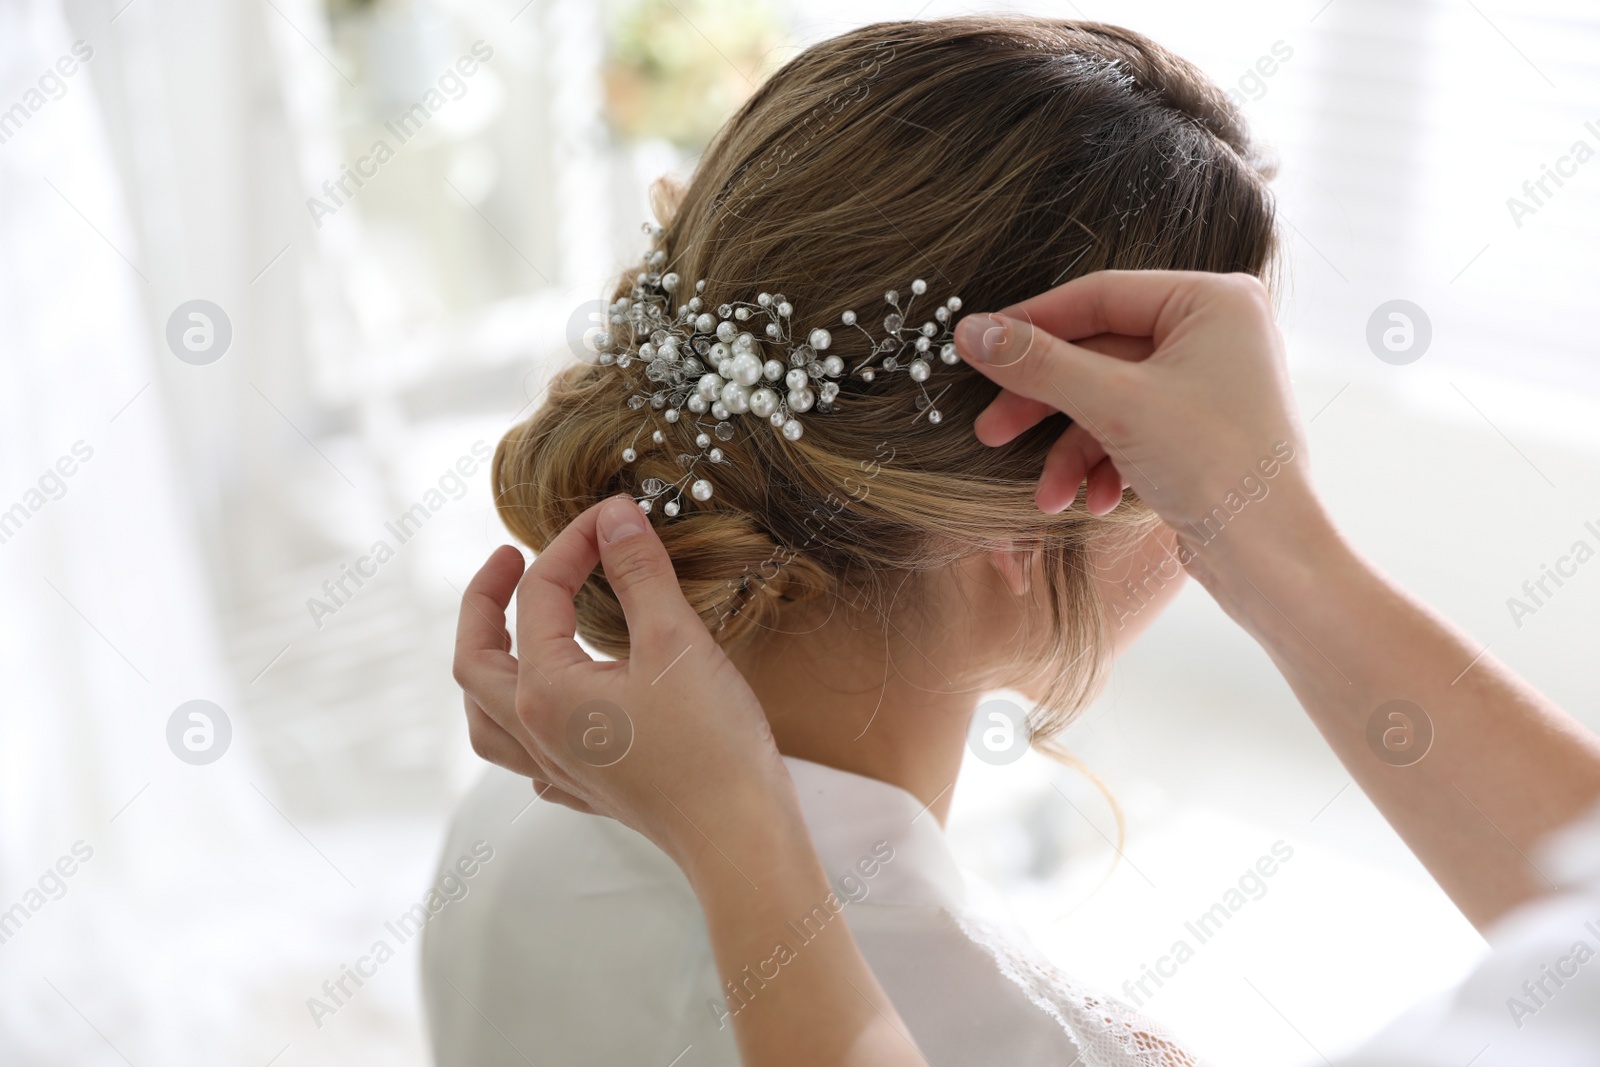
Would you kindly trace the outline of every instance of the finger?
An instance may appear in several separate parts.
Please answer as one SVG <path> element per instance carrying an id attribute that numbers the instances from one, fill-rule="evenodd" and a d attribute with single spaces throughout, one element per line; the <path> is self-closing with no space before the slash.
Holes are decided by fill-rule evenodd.
<path id="1" fill-rule="evenodd" d="M 1121 502 L 1123 485 L 1122 479 L 1109 456 L 1089 471 L 1085 493 L 1085 508 L 1093 516 L 1102 516 L 1108 514 Z"/>
<path id="2" fill-rule="evenodd" d="M 1005 445 L 1059 409 L 1053 406 L 1003 389 L 996 398 L 975 421 L 974 430 L 981 443 L 992 446 Z M 1129 362 L 1136 362 L 1147 358 L 1154 346 L 1151 339 L 1114 334 L 1100 334 L 1075 342 L 1081 347 Z"/>
<path id="3" fill-rule="evenodd" d="M 1102 333 L 1073 341 L 1080 347 L 1127 362 L 1138 362 L 1147 358 L 1154 350 L 1155 344 L 1152 338 L 1111 333 Z"/>
<path id="4" fill-rule="evenodd" d="M 974 430 L 981 443 L 991 446 L 1005 445 L 1052 414 L 1059 414 L 1058 408 L 1007 390 L 1002 390 L 974 422 Z"/>
<path id="5" fill-rule="evenodd" d="M 1074 423 L 1056 442 L 1046 457 L 1036 494 L 1036 505 L 1047 514 L 1057 514 L 1070 507 L 1086 477 L 1106 456 L 1104 448 L 1081 425 Z"/>
<path id="6" fill-rule="evenodd" d="M 463 690 L 469 705 L 476 706 L 505 729 L 517 732 L 516 700 L 519 672 L 517 660 L 508 654 L 492 650 L 482 652 L 458 655 L 454 665 L 454 678 Z"/>
<path id="7" fill-rule="evenodd" d="M 638 506 L 630 499 L 618 497 L 601 503 L 598 522 L 601 557 L 606 575 L 624 612 L 630 636 L 630 660 L 647 669 L 655 668 L 681 654 L 687 642 L 706 632 L 701 620 L 685 599 L 664 546 Z"/>
<path id="8" fill-rule="evenodd" d="M 516 738 L 479 707 L 468 697 L 466 703 L 469 736 L 474 752 L 482 759 L 520 775 L 532 778 L 541 777 L 544 771 Z"/>
<path id="9" fill-rule="evenodd" d="M 1059 339 L 1027 322 L 1003 316 L 969 315 L 956 328 L 957 351 L 976 369 L 1007 390 L 1066 412 L 1076 421 L 1085 423 L 1092 429 L 1110 413 L 1120 410 L 1127 402 L 1128 386 L 1141 368 Z"/>
<path id="10" fill-rule="evenodd" d="M 593 662 L 575 640 L 576 624 L 575 597 L 600 560 L 595 528 L 599 504 L 580 513 L 530 564 L 517 586 L 518 603 L 516 629 L 521 671 L 536 675 L 541 682 L 549 685 L 549 676 L 572 664 Z"/>
<path id="11" fill-rule="evenodd" d="M 455 654 L 458 673 L 465 659 L 481 660 L 486 652 L 491 663 L 503 655 L 506 662 L 515 663 L 509 655 L 510 639 L 506 624 L 506 609 L 523 571 L 523 560 L 519 551 L 511 546 L 500 546 L 474 576 L 463 593 L 457 628 Z"/>
<path id="12" fill-rule="evenodd" d="M 1175 301 L 1182 301 L 1211 280 L 1226 276 L 1177 271 L 1101 271 L 1083 276 L 1003 310 L 1002 314 L 1030 321 L 1058 338 L 1078 339 L 1104 333 L 1158 338 L 1164 315 Z"/>

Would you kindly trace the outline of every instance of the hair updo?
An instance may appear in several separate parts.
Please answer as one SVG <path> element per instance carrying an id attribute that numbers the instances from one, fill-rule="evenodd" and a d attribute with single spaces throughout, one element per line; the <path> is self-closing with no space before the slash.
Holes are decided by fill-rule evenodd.
<path id="1" fill-rule="evenodd" d="M 706 305 L 752 299 L 759 290 L 790 294 L 797 333 L 838 323 L 842 312 L 877 313 L 886 291 L 923 277 L 934 300 L 959 294 L 966 310 L 995 310 L 1102 268 L 1268 273 L 1275 249 L 1269 166 L 1253 147 L 1235 105 L 1192 65 L 1136 33 L 1101 24 L 1023 17 L 972 17 L 872 25 L 814 45 L 771 76 L 719 132 L 685 187 L 657 184 L 655 197 L 666 267 L 689 283 L 703 279 Z M 941 424 L 919 417 L 917 384 L 903 374 L 843 378 L 833 412 L 806 415 L 804 437 L 790 442 L 760 418 L 736 418 L 710 502 L 689 499 L 675 519 L 652 515 L 687 598 L 722 644 L 732 645 L 773 624 L 782 604 L 834 597 L 855 608 L 883 610 L 905 581 L 994 546 L 1041 549 L 1050 611 L 1053 680 L 1036 716 L 1036 736 L 1049 736 L 1093 695 L 1105 660 L 1106 626 L 1088 574 L 1087 545 L 1113 528 L 1147 528 L 1150 514 L 1131 494 L 1109 517 L 1092 518 L 1080 507 L 1049 517 L 1033 506 L 1034 485 L 1046 454 L 1068 422 L 1054 415 L 1003 448 L 984 447 L 969 428 L 998 390 L 977 372 L 961 363 L 935 371 Z M 493 464 L 494 490 L 503 519 L 516 537 L 540 551 L 583 510 L 612 493 L 638 494 L 645 479 L 679 480 L 696 431 L 691 418 L 668 424 L 658 410 L 629 408 L 643 369 L 578 364 L 557 377 L 537 413 L 504 436 Z M 577 597 L 578 630 L 595 647 L 620 657 L 629 649 L 624 616 L 604 576 L 595 572 Z M 868 343 L 853 331 L 834 330 L 834 349 L 853 367 Z M 627 464 L 622 451 L 637 439 L 638 457 Z"/>

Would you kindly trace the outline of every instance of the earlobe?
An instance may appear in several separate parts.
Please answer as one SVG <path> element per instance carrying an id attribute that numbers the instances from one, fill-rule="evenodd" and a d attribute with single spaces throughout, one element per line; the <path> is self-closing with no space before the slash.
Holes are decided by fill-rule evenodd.
<path id="1" fill-rule="evenodd" d="M 1034 551 L 1012 547 L 991 549 L 988 554 L 990 562 L 1012 594 L 1019 597 L 1025 596 L 1031 591 Z"/>

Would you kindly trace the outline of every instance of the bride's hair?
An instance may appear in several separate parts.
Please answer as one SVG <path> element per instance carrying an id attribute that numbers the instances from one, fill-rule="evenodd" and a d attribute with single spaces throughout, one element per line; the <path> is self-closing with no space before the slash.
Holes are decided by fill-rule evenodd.
<path id="1" fill-rule="evenodd" d="M 1134 32 L 1100 24 L 1021 17 L 972 17 L 871 25 L 807 48 L 764 83 L 720 131 L 684 187 L 657 184 L 655 199 L 666 266 L 690 284 L 704 278 L 707 307 L 779 291 L 793 303 L 797 331 L 836 324 L 848 308 L 870 321 L 885 310 L 884 292 L 926 278 L 930 302 L 958 293 L 966 310 L 996 310 L 1079 275 L 1109 268 L 1268 273 L 1275 246 L 1269 167 L 1253 146 L 1236 106 L 1193 65 Z M 1107 518 L 1089 517 L 1081 506 L 1051 517 L 1033 506 L 1034 481 L 1067 420 L 1056 415 L 1001 449 L 978 443 L 970 425 L 998 390 L 966 365 L 939 366 L 928 386 L 944 416 L 938 426 L 919 416 L 917 384 L 903 374 L 842 378 L 834 410 L 805 416 L 803 438 L 792 442 L 752 415 L 732 421 L 738 432 L 713 470 L 715 497 L 672 518 L 652 515 L 689 601 L 725 646 L 773 625 L 781 603 L 820 599 L 866 611 L 906 604 L 907 581 L 989 547 L 1042 549 L 1051 634 L 1027 650 L 1045 664 L 1048 694 L 1036 714 L 1036 736 L 1049 736 L 1093 695 L 1106 657 L 1107 629 L 1089 572 L 1086 546 L 1116 527 L 1142 533 L 1151 517 L 1131 495 Z M 637 494 L 645 478 L 681 479 L 680 452 L 694 452 L 692 419 L 671 423 L 625 403 L 643 377 L 637 362 L 629 369 L 578 364 L 558 377 L 538 412 L 504 436 L 492 470 L 502 518 L 515 535 L 538 551 L 583 510 L 611 493 Z M 596 573 L 577 597 L 578 630 L 597 648 L 625 656 L 629 640 L 622 612 L 604 577 Z M 852 367 L 866 351 L 859 333 L 835 328 L 834 349 Z M 637 439 L 638 459 L 626 464 L 622 451 Z"/>

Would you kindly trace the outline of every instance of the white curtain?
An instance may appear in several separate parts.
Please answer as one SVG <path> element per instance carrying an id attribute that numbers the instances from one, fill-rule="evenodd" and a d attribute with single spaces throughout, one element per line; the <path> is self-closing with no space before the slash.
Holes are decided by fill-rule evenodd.
<path id="1" fill-rule="evenodd" d="M 0 855 L 0 1057 L 8 1064 L 266 1063 L 286 1047 L 318 1040 L 303 1003 L 332 971 L 324 947 L 342 919 L 361 912 L 371 891 L 355 850 L 299 833 L 252 754 L 251 725 L 223 662 L 194 516 L 192 464 L 180 463 L 171 418 L 173 372 L 198 375 L 218 368 L 178 364 L 147 308 L 165 298 L 171 267 L 139 240 L 123 201 L 95 94 L 136 65 L 133 10 L 112 23 L 104 10 L 69 24 L 55 0 L 0 6 L 0 109 L 19 103 L 0 145 L 0 513 Z M 167 719 L 180 704 L 199 698 L 231 711 L 232 743 L 218 762 L 196 767 L 177 758 L 167 742 Z M 324 1051 L 363 1047 L 361 1026 L 348 1024 Z"/>

